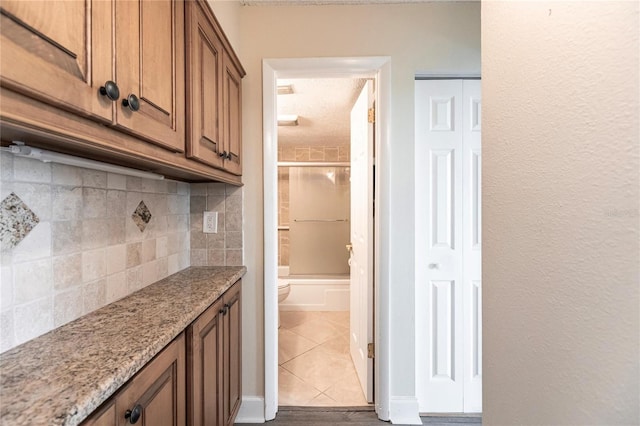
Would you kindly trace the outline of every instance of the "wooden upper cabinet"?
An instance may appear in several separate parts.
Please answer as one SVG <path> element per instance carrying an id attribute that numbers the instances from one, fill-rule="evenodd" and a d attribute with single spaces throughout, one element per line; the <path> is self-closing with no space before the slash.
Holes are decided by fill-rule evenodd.
<path id="1" fill-rule="evenodd" d="M 3 0 L 0 4 L 0 42 L 1 46 L 0 65 L 1 85 L 14 91 L 49 104 L 106 122 L 113 121 L 113 102 L 100 94 L 99 89 L 105 82 L 114 79 L 112 64 L 113 42 L 112 37 L 113 1 L 15 1 Z"/>
<path id="2" fill-rule="evenodd" d="M 227 153 L 225 161 L 225 169 L 234 174 L 240 175 L 242 171 L 241 156 L 241 129 L 242 125 L 241 114 L 241 81 L 242 75 L 239 70 L 233 62 L 229 54 L 226 51 L 223 60 L 224 69 L 223 76 L 223 110 L 226 114 L 224 118 L 223 131 L 223 138 Z"/>
<path id="3" fill-rule="evenodd" d="M 115 36 L 116 40 L 116 65 L 117 81 L 123 101 L 119 103 L 116 112 L 116 124 L 127 131 L 174 151 L 183 152 L 185 135 L 184 84 L 184 2 L 177 0 L 138 0 L 134 1 L 117 1 L 116 6 Z M 137 97 L 138 111 L 132 111 L 135 107 Z M 128 100 L 131 94 L 135 99 Z"/>
<path id="4" fill-rule="evenodd" d="M 241 81 L 245 72 L 206 2 L 201 0 L 189 0 L 186 7 L 187 47 L 187 138 L 186 142 L 187 156 L 208 165 L 222 169 L 234 175 L 241 175 Z"/>
<path id="5" fill-rule="evenodd" d="M 187 15 L 187 39 L 188 43 L 186 53 L 190 71 L 187 83 L 187 116 L 191 123 L 187 127 L 187 155 L 209 165 L 219 168 L 223 166 L 222 117 L 222 89 L 223 49 L 221 40 L 214 30 L 210 15 L 203 5 L 195 1 L 187 1 L 186 11 Z"/>

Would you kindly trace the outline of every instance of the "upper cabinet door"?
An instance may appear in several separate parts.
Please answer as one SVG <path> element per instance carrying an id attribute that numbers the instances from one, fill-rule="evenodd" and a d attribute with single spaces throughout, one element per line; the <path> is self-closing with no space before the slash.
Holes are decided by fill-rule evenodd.
<path id="1" fill-rule="evenodd" d="M 187 83 L 187 116 L 190 123 L 187 127 L 187 156 L 212 166 L 219 168 L 223 166 L 224 158 L 224 151 L 222 135 L 222 89 L 223 51 L 222 42 L 214 30 L 211 16 L 201 3 L 189 0 L 186 7 L 187 19 L 187 61 L 189 68 Z"/>
<path id="2" fill-rule="evenodd" d="M 241 82 L 242 76 L 234 64 L 229 55 L 225 52 L 223 59 L 223 108 L 227 113 L 224 118 L 223 131 L 224 145 L 226 146 L 227 154 L 225 162 L 225 169 L 231 173 L 238 175 L 242 174 L 241 153 L 242 122 L 241 117 Z"/>
<path id="3" fill-rule="evenodd" d="M 0 42 L 2 49 L 0 64 L 1 85 L 15 91 L 49 104 L 106 122 L 113 121 L 114 101 L 100 94 L 100 87 L 110 80 L 114 80 L 112 65 L 113 46 L 112 39 L 113 1 L 12 1 L 6 0 L 0 3 Z"/>
<path id="4" fill-rule="evenodd" d="M 116 69 L 122 100 L 116 109 L 117 126 L 133 134 L 169 149 L 180 152 L 184 152 L 184 2 L 179 0 L 137 0 L 116 2 Z"/>

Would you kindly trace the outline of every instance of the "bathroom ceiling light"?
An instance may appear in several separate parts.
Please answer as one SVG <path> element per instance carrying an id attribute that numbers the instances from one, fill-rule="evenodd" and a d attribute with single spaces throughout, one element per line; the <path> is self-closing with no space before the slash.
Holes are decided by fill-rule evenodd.
<path id="1" fill-rule="evenodd" d="M 13 141 L 13 145 L 1 149 L 17 156 L 35 159 L 47 163 L 51 162 L 102 171 L 137 177 L 160 180 L 164 179 L 163 175 L 153 173 L 97 161 L 51 151 L 32 147 L 25 145 L 24 142 L 17 141 Z"/>
<path id="2" fill-rule="evenodd" d="M 293 86 L 290 84 L 286 84 L 288 85 L 278 85 L 277 88 L 277 94 L 279 95 L 283 95 L 292 94 L 294 93 Z"/>
<path id="3" fill-rule="evenodd" d="M 278 126 L 298 126 L 299 124 L 298 119 L 298 115 L 278 115 Z"/>

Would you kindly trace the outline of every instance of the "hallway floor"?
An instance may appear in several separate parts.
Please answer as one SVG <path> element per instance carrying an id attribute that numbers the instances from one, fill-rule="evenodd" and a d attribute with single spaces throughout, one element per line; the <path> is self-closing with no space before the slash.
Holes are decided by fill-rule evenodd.
<path id="1" fill-rule="evenodd" d="M 280 311 L 279 344 L 279 406 L 341 407 L 350 406 L 366 406 L 367 403 L 361 389 L 349 352 L 349 311 L 331 312 Z"/>
<path id="2" fill-rule="evenodd" d="M 372 407 L 363 407 L 359 409 L 335 408 L 327 408 L 315 407 L 311 408 L 291 407 L 284 407 L 279 410 L 275 420 L 267 422 L 269 426 L 298 426 L 302 425 L 309 426 L 349 426 L 353 425 L 362 426 L 377 426 L 390 425 L 390 423 L 378 420 L 376 415 Z M 482 420 L 480 415 L 432 415 L 420 417 L 423 425 L 434 426 L 481 426 Z M 236 423 L 236 426 L 251 426 L 247 424 Z"/>

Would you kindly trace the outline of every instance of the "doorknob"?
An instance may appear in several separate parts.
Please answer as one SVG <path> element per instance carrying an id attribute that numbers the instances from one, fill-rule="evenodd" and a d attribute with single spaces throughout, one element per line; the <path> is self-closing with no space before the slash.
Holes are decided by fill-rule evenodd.
<path id="1" fill-rule="evenodd" d="M 428 266 L 429 269 L 439 269 L 439 263 L 430 263 Z"/>

